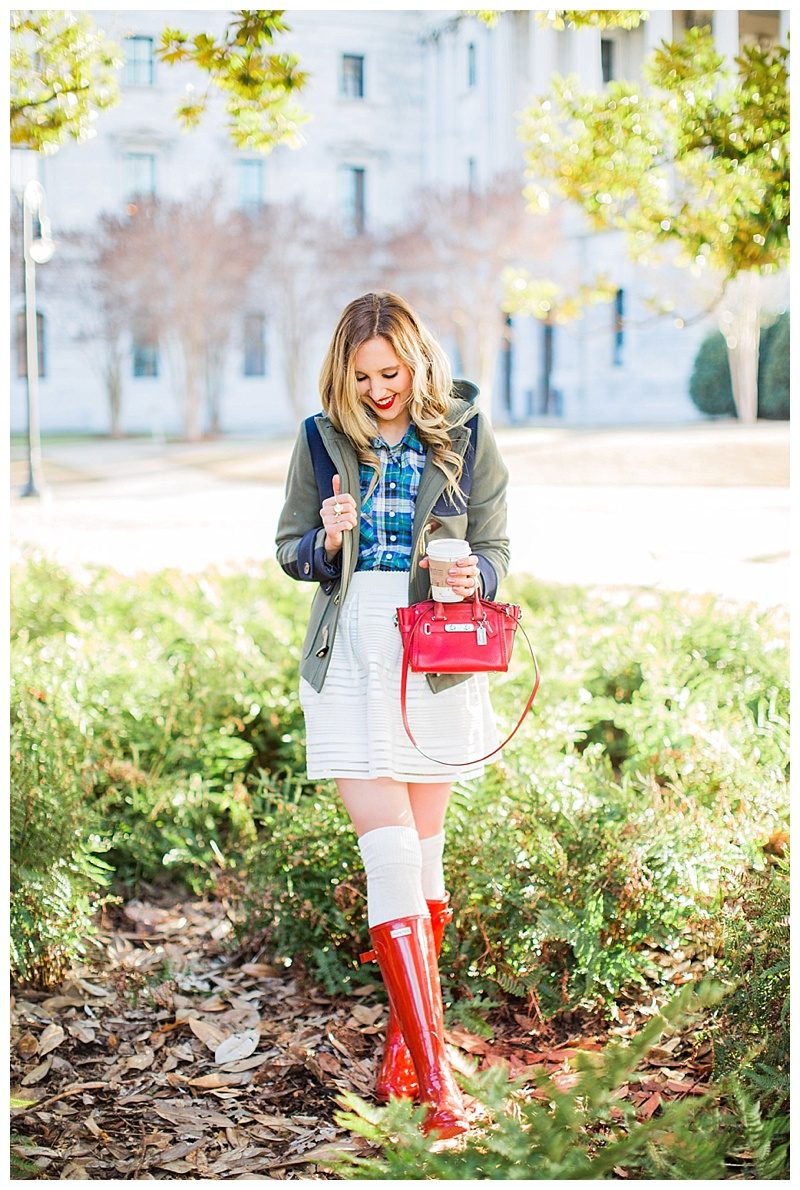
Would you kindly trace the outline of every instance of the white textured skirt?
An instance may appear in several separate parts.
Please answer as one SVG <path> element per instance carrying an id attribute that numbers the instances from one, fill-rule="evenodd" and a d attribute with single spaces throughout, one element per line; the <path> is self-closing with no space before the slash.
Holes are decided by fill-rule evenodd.
<path id="1" fill-rule="evenodd" d="M 388 777 L 401 782 L 438 782 L 482 774 L 484 763 L 450 767 L 454 763 L 484 756 L 500 743 L 490 699 L 486 674 L 474 675 L 450 688 L 434 694 L 423 674 L 409 672 L 407 695 L 408 720 L 420 748 L 436 761 L 425 758 L 412 744 L 403 726 L 400 704 L 402 641 L 394 620 L 396 608 L 408 604 L 408 572 L 358 571 L 353 574 L 340 614 L 323 691 L 317 693 L 305 679 L 300 680 L 300 699 L 306 722 L 307 774 L 312 779 L 340 777 L 362 779 Z"/>

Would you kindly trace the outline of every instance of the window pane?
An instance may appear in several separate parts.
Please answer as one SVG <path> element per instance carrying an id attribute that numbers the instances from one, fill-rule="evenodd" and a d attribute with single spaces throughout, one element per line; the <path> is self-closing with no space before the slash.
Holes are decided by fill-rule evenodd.
<path id="1" fill-rule="evenodd" d="M 614 59 L 614 54 L 615 46 L 613 40 L 609 39 L 601 39 L 601 60 L 602 80 L 605 84 L 611 81 L 615 78 Z"/>
<path id="2" fill-rule="evenodd" d="M 133 376 L 137 378 L 158 377 L 158 349 L 155 343 L 147 341 L 135 341 L 133 345 Z"/>
<path id="3" fill-rule="evenodd" d="M 135 36 L 126 38 L 124 42 L 125 56 L 124 85 L 149 86 L 154 83 L 154 71 L 153 38 Z"/>
<path id="4" fill-rule="evenodd" d="M 266 376 L 266 320 L 263 314 L 250 314 L 245 317 L 244 328 L 244 376 Z"/>
<path id="5" fill-rule="evenodd" d="M 151 196 L 155 194 L 155 158 L 154 154 L 136 153 L 128 153 L 125 158 L 127 174 L 127 192 L 129 199 L 138 196 Z"/>
<path id="6" fill-rule="evenodd" d="M 239 207 L 245 209 L 257 209 L 263 205 L 263 161 L 254 159 L 242 159 L 237 162 L 237 199 Z"/>
<path id="7" fill-rule="evenodd" d="M 365 169 L 360 167 L 343 167 L 341 171 L 341 187 L 342 217 L 345 233 L 349 235 L 357 235 L 364 234 L 366 226 L 365 195 Z"/>
<path id="8" fill-rule="evenodd" d="M 341 71 L 340 92 L 342 96 L 353 98 L 362 98 L 364 94 L 364 56 L 343 54 L 341 64 Z"/>
<path id="9" fill-rule="evenodd" d="M 614 318 L 613 329 L 614 337 L 613 366 L 621 366 L 623 362 L 624 332 L 624 301 L 625 297 L 624 290 L 620 288 L 616 292 L 614 306 Z"/>

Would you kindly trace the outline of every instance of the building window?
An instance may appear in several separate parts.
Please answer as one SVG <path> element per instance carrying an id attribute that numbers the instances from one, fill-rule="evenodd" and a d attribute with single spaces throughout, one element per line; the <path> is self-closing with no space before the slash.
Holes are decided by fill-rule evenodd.
<path id="1" fill-rule="evenodd" d="M 345 234 L 352 236 L 365 234 L 366 226 L 365 193 L 365 180 L 366 170 L 361 167 L 354 167 L 346 166 L 341 169 L 340 174 L 342 190 L 341 194 L 342 216 Z"/>
<path id="2" fill-rule="evenodd" d="M 27 378 L 27 355 L 26 318 L 24 310 L 17 313 L 16 332 L 17 375 L 20 378 Z M 38 376 L 43 379 L 46 375 L 45 322 L 44 315 L 37 311 L 36 318 L 37 347 L 38 365 Z"/>
<path id="3" fill-rule="evenodd" d="M 364 98 L 364 57 L 361 55 L 343 54 L 341 60 L 340 95 L 349 98 Z"/>
<path id="4" fill-rule="evenodd" d="M 266 320 L 263 314 L 247 314 L 244 320 L 244 366 L 243 371 L 245 376 L 266 376 Z"/>
<path id="5" fill-rule="evenodd" d="M 477 85 L 477 70 L 476 47 L 474 43 L 469 43 L 467 47 L 467 84 L 470 89 Z"/>
<path id="6" fill-rule="evenodd" d="M 621 366 L 623 362 L 624 330 L 624 290 L 620 288 L 616 292 L 614 301 L 613 326 L 614 339 L 613 360 L 613 366 Z"/>
<path id="7" fill-rule="evenodd" d="M 713 19 L 713 15 L 712 10 L 684 10 L 684 28 L 688 30 L 693 28 L 712 27 Z"/>
<path id="8" fill-rule="evenodd" d="M 134 340 L 132 352 L 133 374 L 134 378 L 149 378 L 158 377 L 158 350 L 157 343 L 151 338 L 140 337 Z"/>
<path id="9" fill-rule="evenodd" d="M 141 36 L 132 36 L 124 39 L 125 61 L 123 80 L 125 85 L 140 86 L 152 86 L 154 82 L 154 42 L 152 38 Z"/>
<path id="10" fill-rule="evenodd" d="M 553 377 L 555 362 L 555 326 L 550 323 L 542 323 L 541 385 L 541 412 L 546 415 L 559 414 L 559 397 L 553 385 Z"/>
<path id="11" fill-rule="evenodd" d="M 239 159 L 237 163 L 237 201 L 240 209 L 253 211 L 259 209 L 264 203 L 264 164 L 262 160 L 254 159 Z"/>
<path id="12" fill-rule="evenodd" d="M 478 188 L 477 173 L 477 160 L 473 157 L 469 157 L 467 161 L 467 180 L 468 190 L 470 194 L 475 194 Z"/>
<path id="13" fill-rule="evenodd" d="M 607 83 L 611 81 L 616 77 L 615 66 L 615 44 L 613 40 L 604 38 L 600 42 L 601 50 L 601 63 L 602 79 L 603 83 Z"/>
<path id="14" fill-rule="evenodd" d="M 138 198 L 152 197 L 155 193 L 156 187 L 156 159 L 154 154 L 134 152 L 125 154 L 127 196 L 128 202 L 133 202 Z"/>

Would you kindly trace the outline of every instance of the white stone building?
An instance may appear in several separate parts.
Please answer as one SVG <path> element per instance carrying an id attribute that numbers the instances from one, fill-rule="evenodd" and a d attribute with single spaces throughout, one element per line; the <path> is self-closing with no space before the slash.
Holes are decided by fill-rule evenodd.
<path id="1" fill-rule="evenodd" d="M 126 56 L 121 103 L 97 119 L 97 137 L 83 144 L 68 143 L 51 157 L 12 151 L 12 187 L 19 192 L 27 176 L 38 176 L 45 188 L 54 232 L 91 228 L 101 211 L 122 212 L 137 191 L 176 199 L 218 176 L 231 206 L 300 198 L 313 212 L 333 216 L 358 251 L 358 229 L 379 230 L 403 221 L 420 186 L 487 188 L 498 174 L 523 168 L 523 146 L 517 136 L 517 116 L 530 96 L 545 93 L 551 74 L 577 72 L 585 84 L 598 88 L 613 77 L 638 77 L 643 57 L 662 40 L 680 36 L 689 23 L 712 23 L 719 49 L 732 56 L 743 38 L 786 40 L 789 13 L 776 11 L 654 11 L 637 30 L 555 30 L 541 25 L 530 11 L 506 11 L 492 29 L 459 11 L 287 11 L 290 30 L 279 47 L 296 52 L 311 78 L 299 101 L 311 115 L 300 150 L 280 147 L 267 156 L 239 151 L 230 141 L 219 102 L 194 133 L 183 134 L 173 113 L 188 84 L 202 85 L 193 67 L 164 67 L 153 54 L 165 25 L 220 34 L 230 16 L 227 11 L 130 11 L 90 12 L 99 27 L 122 46 Z M 670 318 L 652 316 L 645 301 L 664 281 L 630 263 L 620 234 L 588 234 L 576 217 L 571 238 L 578 273 L 586 280 L 605 270 L 619 287 L 616 303 L 596 307 L 575 324 L 549 329 L 532 318 L 514 318 L 499 362 L 492 400 L 496 420 L 520 422 L 546 416 L 571 424 L 682 421 L 698 416 L 688 397 L 688 379 L 697 345 L 713 325 L 711 318 L 680 330 Z M 103 432 L 108 429 L 108 404 L 101 377 L 79 342 L 79 316 L 43 284 L 38 305 L 43 322 L 41 420 L 44 430 Z M 282 346 L 267 309 L 252 309 L 232 344 L 225 371 L 222 422 L 226 432 L 291 433 L 294 420 L 279 367 Z M 122 399 L 124 428 L 129 432 L 174 432 L 180 425 L 175 383 L 156 344 L 130 341 Z M 24 351 L 20 337 L 22 296 L 12 296 L 11 429 L 25 426 Z M 314 379 L 338 310 L 332 308 L 327 325 L 316 327 L 308 342 L 309 375 Z M 315 384 L 310 383 L 307 410 L 319 407 Z"/>

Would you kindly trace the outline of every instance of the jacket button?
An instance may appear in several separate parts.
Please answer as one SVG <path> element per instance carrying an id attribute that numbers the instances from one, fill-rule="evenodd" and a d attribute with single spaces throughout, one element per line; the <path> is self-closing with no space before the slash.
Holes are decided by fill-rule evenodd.
<path id="1" fill-rule="evenodd" d="M 338 605 L 340 601 L 340 593 L 337 593 L 333 601 L 335 605 Z"/>
<path id="2" fill-rule="evenodd" d="M 306 562 L 303 569 L 305 574 L 309 574 L 311 569 L 310 563 Z"/>
<path id="3" fill-rule="evenodd" d="M 315 652 L 316 657 L 320 658 L 324 658 L 329 650 L 329 646 L 326 645 Z"/>

